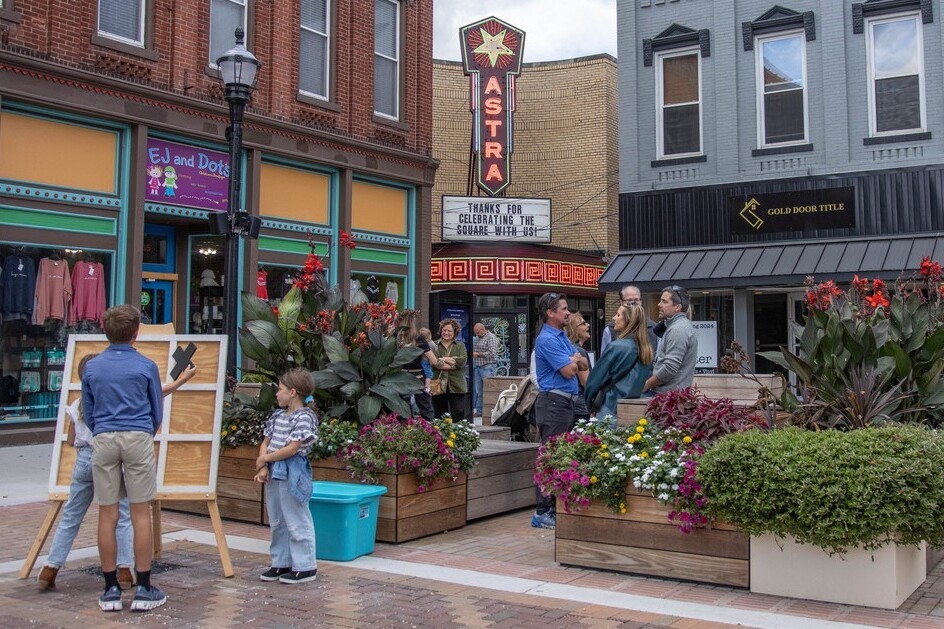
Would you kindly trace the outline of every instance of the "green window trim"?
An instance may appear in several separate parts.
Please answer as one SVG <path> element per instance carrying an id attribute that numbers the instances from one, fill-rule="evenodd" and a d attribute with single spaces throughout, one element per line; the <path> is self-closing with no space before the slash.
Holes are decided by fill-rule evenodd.
<path id="1" fill-rule="evenodd" d="M 113 236 L 117 234 L 116 219 L 100 217 L 22 208 L 0 207 L 0 224 L 12 226 L 30 227 L 40 229 L 53 229 L 58 231 L 77 232 Z"/>

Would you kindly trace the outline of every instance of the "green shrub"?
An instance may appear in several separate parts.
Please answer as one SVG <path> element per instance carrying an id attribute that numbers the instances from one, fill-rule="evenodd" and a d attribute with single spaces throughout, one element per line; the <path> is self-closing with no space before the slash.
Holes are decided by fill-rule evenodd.
<path id="1" fill-rule="evenodd" d="M 944 518 L 940 516 L 944 501 L 944 435 L 918 426 L 900 426 L 850 431 L 808 431 L 792 428 L 770 432 L 750 431 L 722 437 L 699 461 L 698 478 L 703 485 L 710 515 L 728 521 L 750 535 L 792 535 L 798 542 L 817 545 L 832 553 L 840 553 L 855 546 L 873 550 L 891 542 L 915 545 L 924 540 L 933 546 L 944 544 Z"/>

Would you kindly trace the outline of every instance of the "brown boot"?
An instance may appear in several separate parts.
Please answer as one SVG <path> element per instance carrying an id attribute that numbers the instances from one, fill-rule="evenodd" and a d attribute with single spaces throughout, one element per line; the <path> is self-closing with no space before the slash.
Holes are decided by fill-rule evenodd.
<path id="1" fill-rule="evenodd" d="M 59 568 L 51 566 L 43 566 L 38 576 L 39 589 L 42 591 L 55 588 L 55 580 L 59 570 Z"/>
<path id="2" fill-rule="evenodd" d="M 117 579 L 120 587 L 124 590 L 130 589 L 136 584 L 136 580 L 134 572 L 130 567 L 119 567 L 117 571 Z"/>

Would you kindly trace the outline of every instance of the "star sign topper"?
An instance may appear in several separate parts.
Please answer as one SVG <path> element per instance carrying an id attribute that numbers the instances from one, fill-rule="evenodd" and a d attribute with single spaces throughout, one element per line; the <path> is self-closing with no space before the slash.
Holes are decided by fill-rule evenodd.
<path id="1" fill-rule="evenodd" d="M 525 33 L 493 16 L 460 28 L 460 37 L 464 71 L 470 78 L 470 109 L 473 114 L 473 150 L 476 154 L 476 180 L 480 189 L 490 196 L 498 196 L 509 183 L 509 157 L 513 150 L 513 114 L 515 110 L 515 80 L 521 69 Z"/>

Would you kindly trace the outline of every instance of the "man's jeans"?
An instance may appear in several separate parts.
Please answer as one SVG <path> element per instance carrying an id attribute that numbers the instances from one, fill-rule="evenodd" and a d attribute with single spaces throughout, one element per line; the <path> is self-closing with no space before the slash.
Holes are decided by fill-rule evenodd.
<path id="1" fill-rule="evenodd" d="M 64 565 L 86 513 L 93 499 L 94 494 L 91 461 L 92 447 L 79 447 L 77 451 L 70 488 L 69 498 L 63 508 L 61 519 L 54 536 L 46 564 L 60 568 Z M 117 529 L 117 566 L 134 566 L 133 545 L 133 535 L 130 517 L 129 503 L 126 497 L 118 502 L 119 518 Z"/>
<path id="2" fill-rule="evenodd" d="M 549 392 L 540 392 L 537 397 L 534 404 L 537 425 L 541 443 L 545 444 L 551 437 L 571 431 L 575 418 L 574 403 L 571 399 Z M 535 484 L 536 506 L 536 512 L 540 514 L 555 510 L 555 497 L 551 495 L 544 495 Z"/>
<path id="3" fill-rule="evenodd" d="M 289 484 L 287 480 L 270 480 L 265 486 L 265 496 L 271 534 L 270 552 L 272 568 L 291 568 L 295 571 L 307 571 L 316 569 L 316 542 L 314 526 L 308 502 L 300 503 L 289 493 Z"/>
<path id="4" fill-rule="evenodd" d="M 484 382 L 485 378 L 495 376 L 497 372 L 497 364 L 493 363 L 487 365 L 474 367 L 473 400 L 473 404 L 474 414 L 478 415 L 482 415 L 483 408 L 484 388 Z"/>

